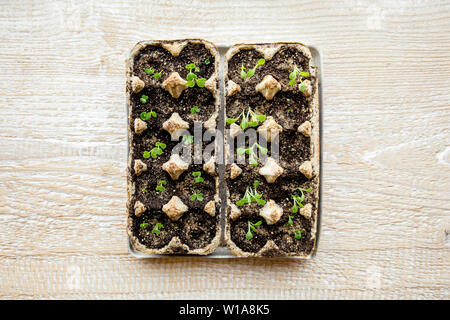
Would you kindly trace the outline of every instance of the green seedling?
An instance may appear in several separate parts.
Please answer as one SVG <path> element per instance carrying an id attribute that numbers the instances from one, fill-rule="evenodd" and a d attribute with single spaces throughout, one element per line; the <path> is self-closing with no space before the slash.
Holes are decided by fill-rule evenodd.
<path id="1" fill-rule="evenodd" d="M 142 193 L 148 193 L 148 192 L 147 188 L 143 187 L 145 188 L 141 188 Z"/>
<path id="2" fill-rule="evenodd" d="M 292 210 L 293 214 L 298 212 L 298 208 L 299 206 L 303 208 L 305 206 L 301 203 L 304 201 L 305 195 L 304 193 L 307 193 L 312 191 L 311 187 L 307 189 L 300 188 L 296 188 L 301 191 L 301 196 L 296 195 L 291 195 L 293 200 L 293 205 Z M 303 235 L 306 231 L 305 229 L 297 230 L 299 229 L 295 229 L 293 230 L 294 234 L 294 238 L 298 240 L 302 239 Z M 288 215 L 289 219 L 287 223 L 287 226 L 293 226 L 293 218 L 295 217 Z"/>
<path id="3" fill-rule="evenodd" d="M 289 219 L 287 223 L 287 226 L 292 226 L 293 224 L 293 219 L 292 221 L 293 218 L 294 217 L 289 215 L 289 217 L 288 215 Z"/>
<path id="4" fill-rule="evenodd" d="M 301 203 L 304 201 L 305 196 L 304 192 L 306 192 L 307 193 L 312 191 L 312 189 L 311 187 L 307 189 L 297 188 L 301 192 L 301 196 L 295 195 L 297 194 L 291 195 L 291 196 L 293 200 L 293 204 L 292 209 L 291 209 L 293 213 L 297 213 L 298 211 L 298 207 L 304 208 L 303 207 L 305 206 Z"/>
<path id="5" fill-rule="evenodd" d="M 189 71 L 186 78 L 187 82 L 186 83 L 187 86 L 192 88 L 193 87 L 194 87 L 196 83 L 198 87 L 204 87 L 206 79 L 204 78 L 198 78 L 198 76 L 193 72 L 199 72 L 200 70 L 194 63 L 186 65 L 186 69 L 190 70 Z"/>
<path id="6" fill-rule="evenodd" d="M 149 75 L 151 75 L 155 73 L 155 69 L 151 67 L 149 68 L 145 68 L 144 71 Z"/>
<path id="7" fill-rule="evenodd" d="M 257 114 L 249 108 L 247 112 L 246 113 L 244 109 L 241 113 L 237 118 L 227 118 L 226 122 L 229 124 L 232 124 L 236 122 L 240 119 L 241 119 L 240 126 L 244 131 L 249 127 L 254 127 L 258 126 L 260 122 L 264 122 L 266 120 L 266 116 L 264 115 Z"/>
<path id="8" fill-rule="evenodd" d="M 142 95 L 140 99 L 140 102 L 144 104 L 147 103 L 148 97 L 147 95 Z"/>
<path id="9" fill-rule="evenodd" d="M 152 158 L 156 158 L 157 156 L 162 154 L 164 149 L 166 148 L 166 144 L 160 142 L 156 142 L 155 145 L 156 146 L 149 151 L 144 151 L 143 156 L 143 157 L 147 159 L 151 156 Z"/>
<path id="10" fill-rule="evenodd" d="M 193 143 L 194 143 L 194 136 L 190 135 L 186 135 L 182 136 L 182 143 L 183 141 L 185 145 L 189 145 Z"/>
<path id="11" fill-rule="evenodd" d="M 307 232 L 306 231 L 305 229 L 297 230 L 299 229 L 294 229 L 294 235 L 295 239 L 299 240 L 302 239 L 302 234 Z"/>
<path id="12" fill-rule="evenodd" d="M 140 118 L 145 121 L 146 120 L 147 120 L 153 117 L 154 118 L 158 117 L 157 116 L 156 112 L 155 112 L 152 110 L 148 112 L 143 112 L 140 114 Z"/>
<path id="13" fill-rule="evenodd" d="M 155 189 L 157 191 L 164 192 L 165 190 L 164 184 L 165 185 L 168 183 L 164 180 L 160 180 L 159 179 L 158 184 Z"/>
<path id="14" fill-rule="evenodd" d="M 265 64 L 265 59 L 259 59 L 254 67 L 247 72 L 245 72 L 246 69 L 242 63 L 241 70 L 241 78 L 244 79 L 249 78 L 253 76 L 254 76 L 256 70 L 258 66 L 261 66 Z"/>
<path id="15" fill-rule="evenodd" d="M 295 229 L 293 230 L 294 234 L 294 238 L 298 240 L 302 239 L 302 234 L 306 233 L 306 231 L 305 229 L 297 230 L 299 229 Z M 288 215 L 289 219 L 287 223 L 287 226 L 293 226 L 293 218 L 295 217 Z"/>
<path id="16" fill-rule="evenodd" d="M 256 228 L 262 224 L 262 221 L 259 221 L 255 223 L 248 221 L 248 231 L 246 235 L 246 239 L 249 240 L 251 240 L 253 237 L 252 231 L 256 233 L 258 232 Z"/>
<path id="17" fill-rule="evenodd" d="M 163 224 L 159 223 L 156 223 L 155 227 L 152 229 L 152 233 L 156 234 L 154 235 L 159 235 L 161 231 L 161 229 L 165 228 L 164 227 Z"/>
<path id="18" fill-rule="evenodd" d="M 194 181 L 195 183 L 199 183 L 204 182 L 204 178 L 201 177 L 201 172 L 199 171 L 195 172 L 193 172 L 192 175 L 194 177 Z"/>
<path id="19" fill-rule="evenodd" d="M 258 179 L 254 181 L 253 190 L 251 187 L 247 187 L 244 196 L 241 200 L 240 200 L 235 203 L 239 206 L 242 206 L 246 204 L 249 204 L 254 201 L 259 205 L 263 205 L 267 202 L 264 200 L 260 198 L 262 198 L 262 194 L 257 193 L 257 188 L 259 184 L 259 183 Z"/>
<path id="20" fill-rule="evenodd" d="M 200 112 L 200 108 L 199 110 L 198 106 L 193 106 L 192 108 L 191 106 L 190 113 L 193 114 L 198 113 Z"/>
<path id="21" fill-rule="evenodd" d="M 203 193 L 197 193 L 193 188 L 192 190 L 193 194 L 191 195 L 190 200 L 193 201 L 199 201 L 199 202 L 203 201 L 204 197 L 203 199 Z"/>
<path id="22" fill-rule="evenodd" d="M 257 155 L 258 148 L 263 154 L 267 154 L 268 150 L 268 149 L 261 146 L 257 143 L 255 142 L 251 147 L 247 148 L 238 148 L 236 152 L 240 155 L 245 154 L 249 155 L 249 164 L 253 166 L 257 166 L 260 159 Z"/>
<path id="23" fill-rule="evenodd" d="M 300 85 L 300 90 L 303 92 L 307 89 L 303 83 L 305 79 L 302 78 L 310 76 L 309 72 L 302 72 L 295 64 L 293 72 L 292 71 L 289 75 L 289 80 L 290 78 L 289 84 L 290 86 L 294 86 L 297 82 L 297 78 L 299 77 Z"/>
<path id="24" fill-rule="evenodd" d="M 306 233 L 306 231 L 305 229 L 297 230 L 299 229 L 295 229 L 293 230 L 294 234 L 294 238 L 298 240 L 302 239 L 302 234 Z M 287 227 L 288 226 L 292 227 L 293 225 L 293 218 L 295 217 L 288 215 L 289 219 L 287 223 Z"/>
<path id="25" fill-rule="evenodd" d="M 162 73 L 162 71 L 161 71 L 157 73 L 155 73 L 155 69 L 151 67 L 149 68 L 144 69 L 145 72 L 149 75 L 153 75 L 153 77 L 157 80 L 161 77 Z"/>
<path id="26" fill-rule="evenodd" d="M 152 150 L 151 148 L 150 154 L 152 158 L 156 158 L 157 156 L 162 154 L 164 149 L 166 148 L 166 144 L 160 142 L 156 142 L 155 145 L 155 146 Z"/>
<path id="27" fill-rule="evenodd" d="M 154 74 L 153 77 L 157 80 L 161 78 L 162 72 L 162 71 L 159 72 Z"/>
<path id="28" fill-rule="evenodd" d="M 144 228 L 148 227 L 149 224 L 147 223 L 141 223 L 140 226 L 141 229 Z"/>
<path id="29" fill-rule="evenodd" d="M 207 59 L 203 62 L 207 65 L 211 64 L 210 63 L 210 59 L 209 58 Z"/>

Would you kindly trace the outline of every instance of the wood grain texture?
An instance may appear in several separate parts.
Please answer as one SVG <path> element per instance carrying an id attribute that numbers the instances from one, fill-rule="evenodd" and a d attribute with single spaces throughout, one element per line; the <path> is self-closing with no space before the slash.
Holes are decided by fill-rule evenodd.
<path id="1" fill-rule="evenodd" d="M 1 1 L 0 8 L 0 226 L 0 298 L 194 298 L 215 299 L 271 298 L 280 299 L 304 298 L 335 299 L 362 298 L 450 298 L 450 142 L 449 136 L 450 102 L 450 1 L 232 1 L 199 1 L 173 0 L 157 2 L 95 1 L 25 1 L 19 2 Z M 243 42 L 298 41 L 320 47 L 324 55 L 323 158 L 323 205 L 322 227 L 317 256 L 313 260 L 302 262 L 279 260 L 220 260 L 200 258 L 180 258 L 138 261 L 127 253 L 125 225 L 126 177 L 125 59 L 129 50 L 137 41 L 145 39 L 169 39 L 200 37 L 222 45 Z"/>

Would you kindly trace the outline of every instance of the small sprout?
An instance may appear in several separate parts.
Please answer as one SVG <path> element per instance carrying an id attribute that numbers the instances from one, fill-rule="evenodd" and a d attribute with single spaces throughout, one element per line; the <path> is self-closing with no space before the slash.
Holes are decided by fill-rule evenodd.
<path id="1" fill-rule="evenodd" d="M 254 127 L 258 126 L 260 122 L 264 122 L 266 120 L 266 116 L 264 115 L 257 114 L 249 108 L 246 114 L 244 109 L 237 118 L 227 118 L 226 123 L 231 124 L 237 122 L 242 117 L 240 125 L 241 127 L 244 131 L 249 127 Z"/>
<path id="2" fill-rule="evenodd" d="M 187 82 L 186 83 L 187 86 L 192 88 L 193 87 L 194 87 L 196 83 L 198 87 L 204 87 L 206 79 L 204 78 L 198 78 L 198 76 L 193 72 L 198 72 L 201 70 L 194 64 L 187 64 L 186 67 L 189 71 L 186 78 Z"/>
<path id="3" fill-rule="evenodd" d="M 288 215 L 289 219 L 287 223 L 287 226 L 292 226 L 293 224 L 293 219 L 292 221 L 293 218 L 294 217 L 289 215 L 289 217 Z"/>
<path id="4" fill-rule="evenodd" d="M 156 111 L 155 113 L 152 109 L 150 112 L 143 112 L 140 114 L 140 118 L 145 121 L 146 120 L 147 120 L 153 117 L 154 118 L 158 117 L 157 116 Z"/>
<path id="5" fill-rule="evenodd" d="M 305 229 L 297 230 L 299 229 L 295 229 L 293 230 L 295 239 L 299 240 L 302 239 L 302 234 L 307 232 L 306 231 Z"/>
<path id="6" fill-rule="evenodd" d="M 241 70 L 241 78 L 244 79 L 249 78 L 253 76 L 254 76 L 256 70 L 258 66 L 261 66 L 265 64 L 265 59 L 259 59 L 254 67 L 247 72 L 245 72 L 245 68 L 246 69 L 242 63 Z"/>
<path id="7" fill-rule="evenodd" d="M 297 150 L 295 148 L 291 148 L 290 150 L 291 152 L 295 152 Z"/>
<path id="8" fill-rule="evenodd" d="M 258 232 L 256 228 L 256 227 L 261 225 L 262 223 L 262 221 L 259 221 L 255 223 L 248 221 L 248 231 L 246 235 L 246 239 L 249 240 L 251 240 L 253 237 L 252 231 L 256 233 Z"/>
<path id="9" fill-rule="evenodd" d="M 194 141 L 194 136 L 190 135 L 186 135 L 182 136 L 182 143 L 183 141 L 185 145 L 189 145 L 193 143 Z"/>
<path id="10" fill-rule="evenodd" d="M 306 189 L 298 188 L 301 192 L 301 196 L 296 195 L 292 195 L 292 196 L 294 203 L 292 210 L 293 214 L 298 212 L 298 206 L 304 207 L 302 203 L 305 197 L 304 192 L 309 192 L 313 189 L 311 188 Z M 299 240 L 302 239 L 302 234 L 307 232 L 306 231 L 305 229 L 297 230 L 299 229 L 295 229 L 293 230 L 295 239 Z M 288 215 L 289 219 L 287 223 L 287 226 L 289 226 L 293 227 L 293 218 L 295 217 Z"/>
<path id="11" fill-rule="evenodd" d="M 290 108 L 286 110 L 287 115 L 289 116 L 291 112 L 292 114 L 293 110 Z"/>
<path id="12" fill-rule="evenodd" d="M 197 82 L 197 86 L 200 87 L 205 87 L 205 83 L 206 79 L 204 78 L 200 78 L 195 82 Z"/>
<path id="13" fill-rule="evenodd" d="M 194 181 L 195 183 L 199 183 L 204 182 L 204 178 L 201 177 L 201 172 L 199 171 L 195 172 L 193 172 L 192 175 L 194 177 Z"/>
<path id="14" fill-rule="evenodd" d="M 166 148 L 166 144 L 160 142 L 156 142 L 155 144 L 155 148 L 151 149 L 150 154 L 152 158 L 156 158 L 157 156 L 162 154 L 164 149 Z"/>
<path id="15" fill-rule="evenodd" d="M 247 74 L 245 71 L 246 68 L 245 68 L 243 64 L 242 63 L 241 70 L 241 78 L 244 79 L 246 78 Z"/>
<path id="16" fill-rule="evenodd" d="M 242 206 L 248 203 L 249 204 L 254 201 L 259 205 L 263 205 L 267 202 L 264 200 L 260 198 L 262 198 L 262 194 L 257 193 L 257 188 L 259 184 L 259 180 L 255 180 L 254 182 L 253 189 L 251 187 L 247 187 L 244 196 L 241 200 L 240 200 L 235 203 L 239 206 Z"/>
<path id="17" fill-rule="evenodd" d="M 140 99 L 140 102 L 144 104 L 147 103 L 148 97 L 147 95 L 142 95 Z"/>
<path id="18" fill-rule="evenodd" d="M 190 200 L 192 201 L 196 201 L 196 200 L 200 202 L 203 201 L 203 193 L 197 193 L 193 188 L 192 190 L 193 194 L 191 195 Z"/>
<path id="19" fill-rule="evenodd" d="M 299 206 L 303 208 L 305 206 L 301 203 L 304 201 L 305 196 L 304 192 L 306 192 L 307 193 L 312 191 L 312 189 L 311 187 L 307 189 L 297 188 L 301 192 L 301 196 L 295 195 L 291 195 L 291 196 L 293 200 L 293 204 L 292 209 L 291 209 L 293 213 L 297 213 L 298 212 L 298 208 Z"/>
<path id="20" fill-rule="evenodd" d="M 153 77 L 157 80 L 161 77 L 162 71 L 161 71 L 157 73 L 155 73 L 155 69 L 152 67 L 148 68 L 145 68 L 144 71 L 149 75 L 153 75 Z"/>
<path id="21" fill-rule="evenodd" d="M 260 159 L 257 155 L 257 151 L 259 150 L 262 154 L 267 154 L 268 150 L 267 148 L 261 146 L 257 143 L 255 142 L 251 147 L 247 148 L 238 148 L 236 152 L 240 155 L 245 154 L 249 155 L 249 164 L 253 166 L 257 166 Z"/>
<path id="22" fill-rule="evenodd" d="M 211 64 L 210 63 L 210 59 L 208 58 L 203 62 L 207 65 Z"/>
<path id="23" fill-rule="evenodd" d="M 198 113 L 200 112 L 200 108 L 199 110 L 198 106 L 193 106 L 192 108 L 191 106 L 190 113 L 193 114 Z"/>
<path id="24" fill-rule="evenodd" d="M 142 193 L 148 193 L 148 192 L 147 188 L 143 187 L 145 188 L 141 188 Z"/>
<path id="25" fill-rule="evenodd" d="M 156 189 L 156 191 L 164 192 L 165 190 L 164 184 L 165 185 L 168 183 L 164 180 L 160 180 L 159 179 L 158 184 L 155 189 Z"/>
<path id="26" fill-rule="evenodd" d="M 157 81 L 160 77 L 161 79 L 162 71 L 159 72 L 154 74 L 153 76 Z"/>
<path id="27" fill-rule="evenodd" d="M 154 235 L 159 235 L 161 231 L 162 230 L 159 230 L 164 228 L 163 224 L 159 223 L 156 223 L 155 227 L 152 229 L 152 233 L 156 234 Z"/>
<path id="28" fill-rule="evenodd" d="M 303 93 L 306 89 L 306 88 L 303 83 L 304 79 L 302 78 L 308 77 L 310 76 L 309 72 L 302 72 L 295 64 L 294 69 L 294 71 L 289 74 L 289 80 L 290 78 L 289 84 L 290 86 L 294 86 L 295 85 L 297 81 L 297 77 L 300 76 L 299 80 L 301 81 L 300 84 L 300 89 Z"/>
<path id="29" fill-rule="evenodd" d="M 147 223 L 141 223 L 140 226 L 141 229 L 144 228 L 148 227 L 149 224 Z"/>
<path id="30" fill-rule="evenodd" d="M 143 158 L 148 159 L 150 156 L 150 152 L 148 151 L 144 151 L 143 156 Z"/>
<path id="31" fill-rule="evenodd" d="M 147 68 L 143 70 L 149 75 L 151 75 L 155 73 L 155 69 L 150 67 L 151 68 Z"/>

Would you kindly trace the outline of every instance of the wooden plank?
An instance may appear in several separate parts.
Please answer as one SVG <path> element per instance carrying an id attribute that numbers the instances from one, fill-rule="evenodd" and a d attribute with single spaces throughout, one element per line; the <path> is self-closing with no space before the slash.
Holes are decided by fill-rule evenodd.
<path id="1" fill-rule="evenodd" d="M 450 114 L 448 82 L 450 75 L 450 3 L 446 1 L 338 1 L 254 1 L 188 1 L 174 0 L 150 3 L 118 0 L 106 3 L 94 1 L 48 1 L 40 3 L 26 0 L 20 3 L 8 2 L 0 4 L 0 139 L 0 298 L 280 298 L 450 298 L 449 252 L 450 206 L 450 152 L 448 122 Z M 298 41 L 319 46 L 324 53 L 323 164 L 323 209 L 322 228 L 317 257 L 302 263 L 280 260 L 217 260 L 180 258 L 145 261 L 135 259 L 127 254 L 125 224 L 125 193 L 126 139 L 124 60 L 130 48 L 141 39 L 202 37 L 219 44 L 266 41 Z"/>

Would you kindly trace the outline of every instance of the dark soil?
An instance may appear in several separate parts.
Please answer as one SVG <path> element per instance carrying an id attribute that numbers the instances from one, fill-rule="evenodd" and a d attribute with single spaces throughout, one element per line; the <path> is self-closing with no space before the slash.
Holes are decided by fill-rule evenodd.
<path id="1" fill-rule="evenodd" d="M 306 70 L 308 63 L 307 58 L 294 48 L 284 47 L 262 66 L 258 67 L 254 76 L 246 80 L 242 80 L 240 75 L 242 63 L 248 69 L 253 67 L 263 56 L 255 50 L 243 50 L 234 55 L 228 62 L 228 71 L 227 78 L 241 86 L 241 92 L 237 93 L 231 97 L 227 97 L 226 108 L 228 118 L 237 118 L 243 110 L 250 108 L 257 113 L 275 117 L 275 121 L 282 126 L 283 130 L 279 138 L 279 162 L 285 172 L 273 184 L 269 184 L 258 172 L 264 161 L 263 157 L 256 167 L 249 165 L 247 156 L 246 165 L 237 163 L 243 171 L 241 175 L 231 181 L 229 176 L 230 168 L 233 159 L 228 159 L 225 177 L 230 196 L 231 203 L 235 203 L 242 198 L 248 186 L 252 187 L 255 180 L 259 180 L 258 193 L 263 194 L 263 199 L 267 200 L 272 199 L 283 208 L 283 214 L 280 220 L 274 225 L 267 225 L 264 219 L 258 214 L 262 206 L 253 202 L 239 208 L 243 214 L 234 221 L 228 220 L 231 225 L 231 239 L 238 247 L 247 252 L 258 252 L 269 240 L 273 240 L 284 254 L 308 253 L 313 249 L 314 241 L 311 237 L 311 227 L 315 219 L 314 215 L 309 221 L 298 213 L 293 214 L 291 210 L 293 204 L 291 194 L 301 194 L 295 189 L 299 187 L 305 189 L 316 186 L 313 181 L 308 181 L 298 169 L 302 162 L 310 159 L 311 155 L 310 138 L 304 136 L 297 131 L 298 126 L 305 121 L 311 119 L 310 98 L 306 98 L 298 89 L 298 85 L 288 86 L 289 76 L 295 63 L 301 70 Z M 281 83 L 282 88 L 272 100 L 268 101 L 259 93 L 255 91 L 255 86 L 269 73 Z M 253 239 L 247 240 L 245 236 L 248 230 L 248 221 L 254 223 L 261 220 L 262 224 L 253 235 Z M 316 208 L 312 193 L 305 193 L 303 204 L 312 203 L 314 212 Z M 306 229 L 301 239 L 294 239 L 294 229 Z M 290 215 L 293 221 L 293 226 L 286 226 Z M 268 155 L 271 156 L 271 144 L 268 142 Z M 307 78 L 313 83 L 317 80 L 311 76 Z M 236 152 L 237 145 L 235 139 L 233 147 Z"/>
<path id="2" fill-rule="evenodd" d="M 207 214 L 201 209 L 192 209 L 186 213 L 177 221 L 172 221 L 159 209 L 151 209 L 146 212 L 140 217 L 135 217 L 133 221 L 133 233 L 137 236 L 141 243 L 150 248 L 161 248 L 167 245 L 174 236 L 178 236 L 182 242 L 187 245 L 191 250 L 205 247 L 205 244 L 210 243 L 215 236 L 216 230 L 216 225 L 219 221 L 219 216 L 212 217 Z M 158 235 L 152 232 L 157 223 L 163 223 L 163 227 Z M 148 226 L 141 228 L 141 223 L 148 223 Z"/>
<path id="3" fill-rule="evenodd" d="M 183 79 L 185 79 L 189 71 L 186 67 L 187 64 L 193 63 L 200 68 L 200 72 L 196 72 L 199 78 L 204 78 L 208 79 L 214 72 L 215 59 L 203 44 L 196 44 L 190 43 L 182 50 L 178 57 L 174 57 L 165 49 L 159 46 L 148 46 L 140 51 L 140 53 L 134 58 L 134 74 L 144 81 L 146 85 L 157 86 L 159 82 L 163 81 L 173 72 L 178 72 Z M 146 73 L 144 69 L 152 67 L 158 72 L 162 71 L 162 76 L 159 80 L 155 80 L 153 76 Z M 206 65 L 205 62 L 206 58 L 210 60 L 210 64 Z"/>
<path id="4" fill-rule="evenodd" d="M 184 90 L 178 99 L 173 98 L 167 91 L 160 87 L 154 88 L 145 88 L 137 94 L 133 94 L 131 100 L 133 107 L 132 120 L 137 117 L 143 112 L 149 112 L 151 109 L 157 113 L 157 118 L 151 118 L 151 122 L 158 128 L 161 128 L 162 123 L 168 119 L 173 112 L 177 112 L 183 120 L 188 121 L 191 127 L 192 127 L 194 121 L 206 121 L 211 116 L 215 109 L 215 99 L 209 90 L 205 88 L 199 88 L 198 86 Z M 191 108 L 196 105 L 201 111 L 198 113 L 191 114 Z M 139 101 L 143 94 L 149 97 L 149 98 L 145 104 Z"/>
<path id="5" fill-rule="evenodd" d="M 161 248 L 168 244 L 174 236 L 178 236 L 184 244 L 188 245 L 190 249 L 198 249 L 207 246 L 215 236 L 219 217 L 218 203 L 216 206 L 216 216 L 212 217 L 202 210 L 206 203 L 213 199 L 216 192 L 216 179 L 204 172 L 201 164 L 195 164 L 191 161 L 188 169 L 175 181 L 161 168 L 162 164 L 168 161 L 172 150 L 181 141 L 172 141 L 169 133 L 162 128 L 162 124 L 171 116 L 173 112 L 178 112 L 182 119 L 188 122 L 190 126 L 189 131 L 194 136 L 194 123 L 201 125 L 204 121 L 208 120 L 215 110 L 215 98 L 208 89 L 196 87 L 185 89 L 178 99 L 173 98 L 168 92 L 161 87 L 162 82 L 173 72 L 177 72 L 185 79 L 188 71 L 185 66 L 193 62 L 201 69 L 196 73 L 199 78 L 208 78 L 214 73 L 215 59 L 203 44 L 196 44 L 190 43 L 183 49 L 178 57 L 174 57 L 165 49 L 159 46 L 147 46 L 135 57 L 133 74 L 145 82 L 145 88 L 137 94 L 131 92 L 130 83 L 127 84 L 127 89 L 130 94 L 131 112 L 129 116 L 129 128 L 133 136 L 130 145 L 132 152 L 132 159 L 131 178 L 136 184 L 136 189 L 130 202 L 129 211 L 133 218 L 133 232 L 142 244 L 150 248 Z M 178 196 L 189 209 L 178 221 L 173 222 L 161 210 L 163 205 L 167 203 L 174 195 Z M 141 112 L 155 111 L 158 117 L 146 120 L 148 128 L 139 135 L 134 133 L 134 120 L 140 117 Z M 144 159 L 143 154 L 155 147 L 156 142 L 166 143 L 166 149 L 156 158 Z M 142 160 L 147 165 L 148 170 L 136 176 L 134 169 L 134 159 Z M 141 217 L 135 217 L 133 208 L 136 201 L 140 201 L 146 206 L 147 210 Z M 161 79 L 156 79 L 144 71 L 145 68 L 154 68 L 156 72 L 162 71 Z M 193 171 L 201 171 L 204 182 L 194 183 Z M 164 226 L 159 235 L 151 232 L 156 223 L 162 223 Z M 203 194 L 203 201 L 189 199 L 194 191 Z M 166 180 L 165 191 L 155 191 L 160 180 Z M 195 145 L 202 150 L 211 142 L 200 142 Z M 201 112 L 191 114 L 191 106 L 197 106 Z M 194 144 L 190 144 L 187 148 L 191 150 L 191 160 L 194 155 Z M 144 95 L 148 96 L 147 103 L 142 103 L 139 99 Z M 140 223 L 149 223 L 148 227 L 140 228 Z M 205 64 L 206 59 L 210 60 L 210 64 Z"/>

